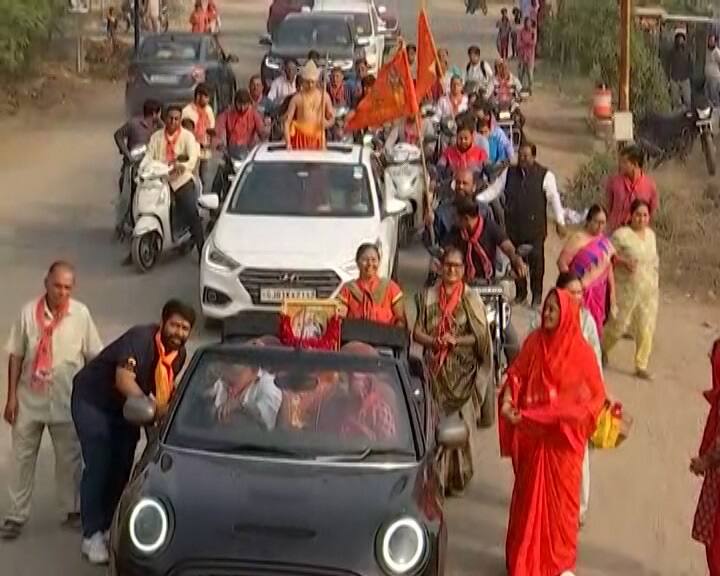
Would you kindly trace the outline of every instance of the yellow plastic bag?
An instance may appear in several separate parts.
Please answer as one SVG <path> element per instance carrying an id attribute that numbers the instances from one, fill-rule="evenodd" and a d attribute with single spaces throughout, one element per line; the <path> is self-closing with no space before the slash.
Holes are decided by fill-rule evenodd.
<path id="1" fill-rule="evenodd" d="M 619 402 L 611 403 L 607 401 L 602 409 L 598 418 L 596 430 L 591 438 L 592 446 L 598 449 L 608 449 L 617 447 L 627 438 L 633 420 L 625 414 L 622 406 Z"/>

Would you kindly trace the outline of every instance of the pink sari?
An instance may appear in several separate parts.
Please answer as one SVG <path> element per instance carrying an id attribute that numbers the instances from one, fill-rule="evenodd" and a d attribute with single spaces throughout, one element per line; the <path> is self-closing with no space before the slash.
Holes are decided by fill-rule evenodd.
<path id="1" fill-rule="evenodd" d="M 596 323 L 599 337 L 601 338 L 606 317 L 608 290 L 608 279 L 611 265 L 611 261 L 614 250 L 610 241 L 604 234 L 593 238 L 576 252 L 569 264 L 569 270 L 575 273 L 580 278 L 584 280 L 584 293 L 583 304 L 590 312 Z"/>

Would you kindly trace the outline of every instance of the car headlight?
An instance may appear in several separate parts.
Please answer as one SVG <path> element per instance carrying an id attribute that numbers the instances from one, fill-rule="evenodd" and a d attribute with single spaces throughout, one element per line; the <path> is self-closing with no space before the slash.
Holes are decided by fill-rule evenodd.
<path id="1" fill-rule="evenodd" d="M 411 573 L 419 567 L 426 556 L 427 540 L 425 530 L 416 520 L 410 517 L 404 517 L 390 523 L 382 534 L 379 543 L 381 563 L 386 572 L 392 576 L 405 575 Z"/>
<path id="2" fill-rule="evenodd" d="M 712 110 L 712 108 L 708 107 L 700 109 L 697 109 L 697 115 L 698 119 L 702 119 L 701 120 L 710 118 Z"/>
<path id="3" fill-rule="evenodd" d="M 230 271 L 234 270 L 240 267 L 242 265 L 216 247 L 214 243 L 210 242 L 207 252 L 207 261 L 210 265 Z"/>
<path id="4" fill-rule="evenodd" d="M 265 63 L 268 68 L 275 70 L 279 70 L 282 66 L 283 62 L 282 59 L 270 56 L 266 56 Z"/>
<path id="5" fill-rule="evenodd" d="M 166 509 L 158 500 L 151 498 L 143 498 L 133 507 L 129 521 L 129 535 L 134 548 L 143 554 L 150 555 L 161 549 L 168 539 L 169 531 L 169 521 Z"/>

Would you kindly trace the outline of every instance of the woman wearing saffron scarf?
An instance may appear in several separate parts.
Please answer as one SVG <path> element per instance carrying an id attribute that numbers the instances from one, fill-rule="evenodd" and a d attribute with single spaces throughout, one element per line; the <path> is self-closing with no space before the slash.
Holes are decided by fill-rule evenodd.
<path id="1" fill-rule="evenodd" d="M 608 296 L 611 304 L 611 312 L 616 310 L 614 277 L 612 262 L 615 251 L 612 244 L 604 232 L 607 221 L 607 213 L 600 205 L 596 204 L 589 209 L 584 229 L 574 234 L 566 243 L 558 259 L 558 267 L 561 273 L 572 272 L 579 278 L 583 286 L 583 305 L 591 314 L 597 326 L 598 334 L 602 339 L 602 330 L 605 322 Z"/>
<path id="2" fill-rule="evenodd" d="M 499 428 L 501 455 L 512 458 L 515 477 L 506 544 L 506 561 L 509 576 L 552 576 L 574 570 L 576 562 L 582 466 L 585 447 L 596 426 L 596 420 L 605 400 L 605 390 L 596 357 L 581 333 L 579 305 L 567 291 L 555 289 L 547 296 L 543 310 L 542 327 L 528 336 L 519 355 L 510 367 L 501 396 Z"/>
<path id="3" fill-rule="evenodd" d="M 710 405 L 710 409 L 698 455 L 691 460 L 690 468 L 693 473 L 704 478 L 701 492 L 693 524 L 692 538 L 705 545 L 708 567 L 710 576 L 720 576 L 720 340 L 716 340 L 711 351 L 712 381 L 712 388 L 703 394 Z"/>
<path id="4" fill-rule="evenodd" d="M 472 443 L 476 420 L 471 399 L 474 390 L 487 388 L 479 385 L 483 379 L 487 379 L 492 365 L 490 343 L 486 314 L 482 301 L 464 284 L 465 266 L 464 254 L 456 247 L 445 249 L 441 263 L 441 279 L 436 285 L 426 289 L 419 297 L 418 318 L 414 331 L 414 340 L 425 348 L 427 360 L 431 370 L 433 392 L 444 414 L 459 414 L 470 432 L 468 443 L 463 448 L 444 452 L 442 458 L 443 481 L 445 490 L 461 494 L 473 474 L 472 453 Z"/>
<path id="5" fill-rule="evenodd" d="M 358 279 L 347 283 L 342 287 L 338 297 L 343 307 L 343 314 L 350 319 L 359 319 L 371 321 L 378 323 L 402 326 L 406 325 L 403 294 L 401 288 L 393 281 L 389 279 L 381 279 L 378 275 L 378 268 L 380 264 L 380 255 L 379 250 L 375 244 L 366 243 L 360 246 L 356 254 L 356 261 L 360 274 Z"/>

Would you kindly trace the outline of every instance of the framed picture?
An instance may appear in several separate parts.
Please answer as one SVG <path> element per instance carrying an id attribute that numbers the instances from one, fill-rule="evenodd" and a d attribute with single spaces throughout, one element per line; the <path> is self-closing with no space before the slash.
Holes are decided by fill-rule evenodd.
<path id="1" fill-rule="evenodd" d="M 288 317 L 292 331 L 294 337 L 303 340 L 321 338 L 326 334 L 330 321 L 339 316 L 340 304 L 332 300 L 285 300 L 282 306 L 282 314 Z"/>

